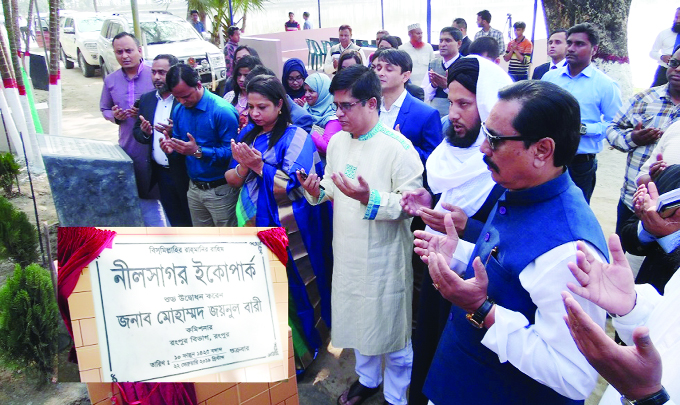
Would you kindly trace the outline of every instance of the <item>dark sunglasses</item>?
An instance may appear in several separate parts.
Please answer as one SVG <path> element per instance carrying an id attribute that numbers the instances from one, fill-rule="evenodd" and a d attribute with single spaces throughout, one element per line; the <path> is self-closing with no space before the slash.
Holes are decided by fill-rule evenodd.
<path id="1" fill-rule="evenodd" d="M 495 135 L 490 132 L 486 126 L 485 121 L 481 125 L 482 130 L 484 133 L 489 144 L 491 149 L 494 150 L 504 141 L 511 141 L 530 140 L 531 138 L 524 136 L 511 136 L 503 137 Z"/>

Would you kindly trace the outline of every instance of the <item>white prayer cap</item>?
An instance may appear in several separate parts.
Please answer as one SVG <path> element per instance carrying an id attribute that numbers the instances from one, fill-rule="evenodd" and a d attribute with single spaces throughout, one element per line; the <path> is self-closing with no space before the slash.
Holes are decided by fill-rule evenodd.
<path id="1" fill-rule="evenodd" d="M 420 29 L 421 28 L 419 23 L 413 23 L 415 24 L 411 24 L 408 26 L 408 30 L 409 32 L 416 29 Z"/>

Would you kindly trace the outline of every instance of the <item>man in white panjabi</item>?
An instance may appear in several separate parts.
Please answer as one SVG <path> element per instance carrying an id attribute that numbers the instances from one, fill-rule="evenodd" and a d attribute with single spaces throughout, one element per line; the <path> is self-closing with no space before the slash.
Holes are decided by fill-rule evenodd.
<path id="1" fill-rule="evenodd" d="M 332 343 L 334 347 L 355 349 L 357 381 L 339 397 L 338 403 L 342 405 L 353 404 L 377 393 L 382 382 L 381 363 L 385 358 L 384 393 L 386 402 L 395 405 L 407 404 L 406 392 L 410 379 L 413 356 L 411 341 L 412 266 L 410 261 L 413 237 L 410 231 L 411 218 L 400 206 L 401 193 L 422 187 L 423 167 L 418 154 L 408 138 L 379 123 L 381 92 L 380 81 L 373 71 L 363 65 L 354 65 L 339 72 L 333 79 L 329 90 L 334 95 L 338 119 L 344 129 L 332 137 L 328 147 L 326 173 L 322 180 L 315 173 L 306 178 L 299 172 L 298 177 L 306 191 L 305 196 L 312 205 L 332 199 L 334 203 L 333 243 L 334 267 L 332 294 Z"/>
<path id="2" fill-rule="evenodd" d="M 484 206 L 492 205 L 499 193 L 490 194 L 496 185 L 483 159 L 480 147 L 485 138 L 481 125 L 498 99 L 498 90 L 513 83 L 508 74 L 496 64 L 478 55 L 471 55 L 460 59 L 449 68 L 447 78 L 448 100 L 450 104 L 444 140 L 437 146 L 427 160 L 426 165 L 428 181 L 432 194 L 441 196 L 432 209 L 434 197 L 424 187 L 403 193 L 401 206 L 412 215 L 421 217 L 427 226 L 426 231 L 445 233 L 444 217 L 449 211 L 442 205 L 455 206 L 453 215 L 462 213 L 466 217 L 482 220 Z M 434 289 L 429 273 L 425 272 L 421 285 L 415 334 L 414 361 L 409 399 L 409 404 L 427 404 L 427 399 L 421 391 L 436 349 L 443 327 L 448 320 L 451 305 Z M 480 231 L 483 222 L 466 220 L 465 238 L 475 241 L 474 233 Z"/>

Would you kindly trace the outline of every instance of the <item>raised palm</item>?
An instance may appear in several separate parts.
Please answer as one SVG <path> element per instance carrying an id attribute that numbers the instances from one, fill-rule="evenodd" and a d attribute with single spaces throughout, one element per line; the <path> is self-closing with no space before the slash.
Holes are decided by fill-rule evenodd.
<path id="1" fill-rule="evenodd" d="M 612 263 L 608 264 L 597 261 L 594 256 L 586 247 L 584 242 L 578 242 L 577 263 L 570 262 L 567 266 L 580 284 L 567 283 L 568 288 L 576 294 L 594 303 L 612 314 L 624 315 L 630 312 L 635 305 L 636 296 L 634 279 L 632 271 L 628 263 L 617 235 L 612 234 L 609 239 L 609 248 L 611 252 Z"/>
<path id="2" fill-rule="evenodd" d="M 455 226 L 450 213 L 446 213 L 444 223 L 446 231 L 446 235 L 437 235 L 423 231 L 414 231 L 415 238 L 414 243 L 415 247 L 414 251 L 420 256 L 422 261 L 428 264 L 428 256 L 432 253 L 442 254 L 447 263 L 450 263 L 457 246 L 459 239 Z"/>

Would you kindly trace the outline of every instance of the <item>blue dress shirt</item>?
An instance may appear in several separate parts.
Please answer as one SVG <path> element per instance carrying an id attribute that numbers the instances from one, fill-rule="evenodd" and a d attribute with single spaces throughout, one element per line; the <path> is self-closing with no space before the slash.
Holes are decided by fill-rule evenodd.
<path id="1" fill-rule="evenodd" d="M 579 102 L 581 113 L 581 122 L 587 126 L 587 133 L 581 136 L 577 154 L 596 154 L 602 150 L 607 128 L 622 105 L 620 90 L 617 83 L 590 63 L 584 70 L 574 77 L 569 74 L 569 66 L 567 62 L 563 67 L 548 71 L 541 79 L 555 84 L 570 92 Z"/>
<path id="2" fill-rule="evenodd" d="M 236 138 L 238 133 L 238 114 L 235 108 L 228 102 L 205 89 L 201 100 L 192 108 L 187 108 L 179 103 L 173 111 L 173 137 L 188 142 L 187 132 L 191 134 L 202 149 L 202 155 L 200 159 L 190 155 L 186 157 L 186 163 L 188 175 L 192 180 L 205 181 L 213 181 L 223 178 L 231 159 L 232 153 L 230 147 L 231 139 Z"/>

